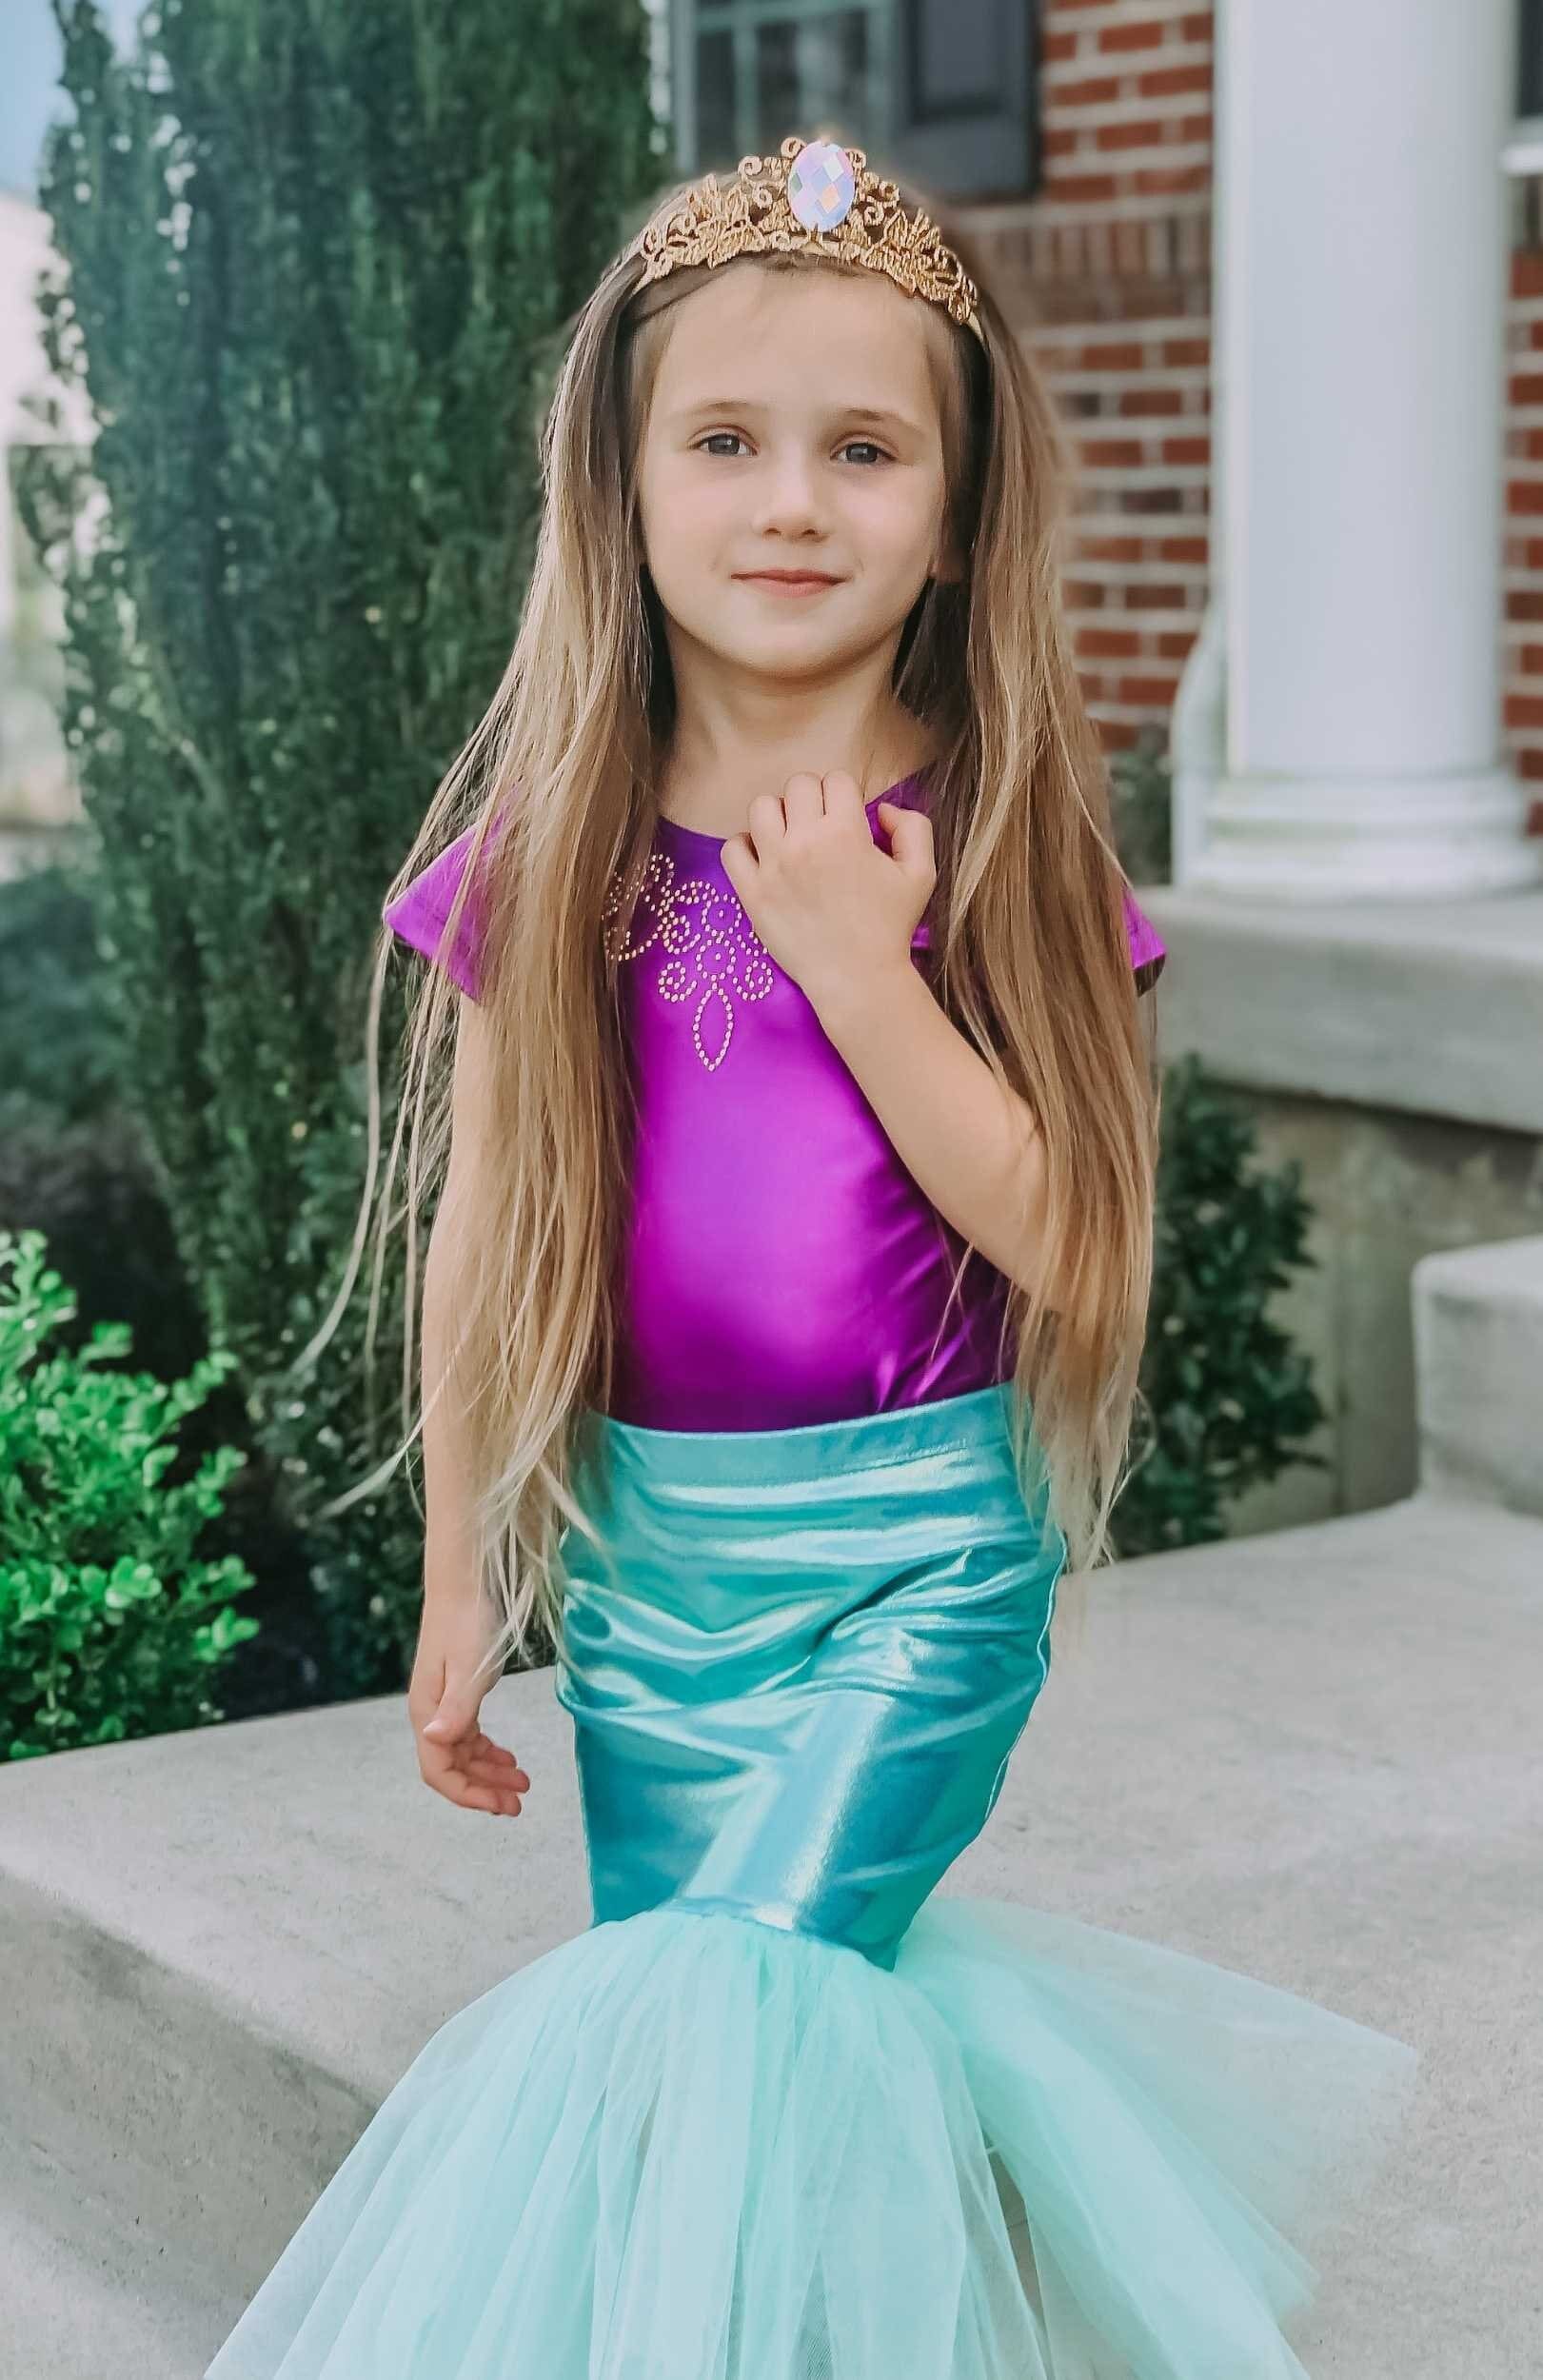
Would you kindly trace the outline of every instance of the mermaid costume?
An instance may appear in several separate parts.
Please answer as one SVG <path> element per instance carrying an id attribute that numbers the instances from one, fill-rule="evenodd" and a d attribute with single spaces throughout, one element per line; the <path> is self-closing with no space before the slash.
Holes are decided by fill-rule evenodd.
<path id="1" fill-rule="evenodd" d="M 1283 2325 L 1314 2293 L 1306 2239 L 1332 2224 L 1385 2159 L 1414 2075 L 1408 2047 L 1285 1991 L 1131 1936 L 1001 1901 L 934 1890 L 989 1816 L 1044 1677 L 1065 1541 L 1016 1474 L 998 1348 L 1002 1280 L 976 1255 L 949 1303 L 960 1242 L 909 1176 L 804 997 L 759 942 L 722 868 L 721 840 L 661 819 L 618 973 L 640 1118 L 618 1297 L 622 1354 L 610 1411 L 581 1416 L 576 1487 L 602 1542 L 567 1531 L 554 1691 L 573 1723 L 593 1922 L 454 2014 L 427 2042 L 326 2186 L 216 2356 L 205 2380 L 1304 2380 Z M 469 833 L 415 878 L 386 918 L 475 997 L 483 929 L 469 899 L 455 947 L 441 946 Z M 1128 899 L 1131 961 L 1143 986 L 1162 966 L 1161 941 Z M 920 777 L 885 798 L 923 801 Z"/>

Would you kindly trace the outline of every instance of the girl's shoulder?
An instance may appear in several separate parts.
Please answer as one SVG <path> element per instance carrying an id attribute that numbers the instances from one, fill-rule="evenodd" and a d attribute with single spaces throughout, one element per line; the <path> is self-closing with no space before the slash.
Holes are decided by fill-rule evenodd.
<path id="1" fill-rule="evenodd" d="M 487 851 L 500 830 L 503 817 L 495 816 L 453 937 L 446 947 L 446 927 L 469 861 L 481 822 L 464 830 L 407 883 L 401 892 L 383 908 L 382 920 L 399 940 L 445 968 L 459 987 L 474 999 L 479 996 L 485 924 L 484 890 Z"/>
<path id="2" fill-rule="evenodd" d="M 1155 985 L 1166 962 L 1166 947 L 1156 927 L 1139 907 L 1128 887 L 1123 898 L 1127 939 L 1138 999 Z M 924 918 L 913 937 L 913 948 L 929 949 L 932 941 L 930 922 Z"/>
<path id="3" fill-rule="evenodd" d="M 503 811 L 494 817 L 474 883 L 469 888 L 453 939 L 445 948 L 446 926 L 464 878 L 478 829 L 476 823 L 462 832 L 415 876 L 382 911 L 383 921 L 399 939 L 445 969 L 461 989 L 475 999 L 479 995 L 485 921 L 482 890 L 487 852 L 502 827 Z M 1166 962 L 1166 945 L 1127 887 L 1123 898 L 1127 937 L 1138 998 L 1154 987 Z M 930 922 L 924 918 L 913 937 L 913 947 L 927 949 L 931 941 Z"/>

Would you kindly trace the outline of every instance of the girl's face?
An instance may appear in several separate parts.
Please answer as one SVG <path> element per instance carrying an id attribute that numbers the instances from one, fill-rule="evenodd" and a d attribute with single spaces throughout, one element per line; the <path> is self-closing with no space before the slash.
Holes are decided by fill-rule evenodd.
<path id="1" fill-rule="evenodd" d="M 639 463 L 639 504 L 645 558 L 662 605 L 675 630 L 722 659 L 765 674 L 823 672 L 895 641 L 928 577 L 955 575 L 940 550 L 945 487 L 940 428 L 928 359 L 925 300 L 908 298 L 879 274 L 768 273 L 746 262 L 720 271 L 678 307 L 657 375 Z M 776 571 L 821 573 L 830 583 L 803 591 L 780 591 L 754 574 Z"/>

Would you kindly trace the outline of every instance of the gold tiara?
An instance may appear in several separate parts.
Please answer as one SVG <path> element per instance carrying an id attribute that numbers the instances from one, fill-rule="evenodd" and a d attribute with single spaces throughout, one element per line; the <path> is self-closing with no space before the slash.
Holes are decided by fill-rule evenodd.
<path id="1" fill-rule="evenodd" d="M 979 290 L 926 212 L 906 213 L 895 183 L 870 174 L 861 149 L 789 135 L 777 157 L 743 156 L 725 188 L 709 173 L 646 225 L 626 252 L 646 260 L 639 288 L 685 266 L 717 266 L 744 253 L 782 252 L 824 254 L 884 273 L 903 291 L 937 303 L 985 345 L 976 307 Z"/>

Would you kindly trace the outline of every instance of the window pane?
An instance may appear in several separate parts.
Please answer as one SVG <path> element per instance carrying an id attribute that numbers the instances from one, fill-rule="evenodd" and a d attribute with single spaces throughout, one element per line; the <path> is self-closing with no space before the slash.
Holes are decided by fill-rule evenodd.
<path id="1" fill-rule="evenodd" d="M 756 149 L 762 153 L 774 154 L 781 139 L 792 131 L 807 135 L 815 123 L 827 117 L 849 129 L 854 139 L 867 113 L 868 26 L 866 10 L 853 9 L 804 21 L 762 23 L 756 30 Z"/>
<path id="2" fill-rule="evenodd" d="M 801 58 L 803 82 L 802 115 L 806 122 L 828 112 L 850 129 L 853 139 L 858 138 L 867 104 L 869 15 L 865 10 L 849 10 L 801 27 Z"/>
<path id="3" fill-rule="evenodd" d="M 1000 102 L 1006 67 L 1001 38 L 1002 27 L 999 0 L 949 0 L 946 8 L 936 5 L 915 6 L 908 11 L 915 109 L 920 121 L 997 106 Z"/>
<path id="4" fill-rule="evenodd" d="M 752 145 L 760 153 L 772 153 L 785 131 L 799 129 L 801 120 L 796 50 L 797 28 L 790 23 L 760 25 L 756 32 L 755 139 Z"/>
<path id="5" fill-rule="evenodd" d="M 1543 7 L 1535 0 L 1520 0 L 1517 51 L 1517 114 L 1525 119 L 1543 113 Z"/>
<path id="6" fill-rule="evenodd" d="M 744 151 L 737 133 L 734 100 L 733 33 L 725 30 L 700 33 L 697 42 L 697 171 L 732 170 Z"/>

